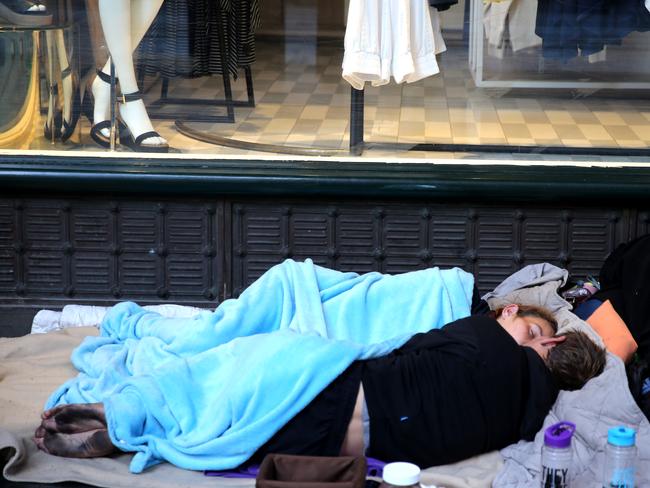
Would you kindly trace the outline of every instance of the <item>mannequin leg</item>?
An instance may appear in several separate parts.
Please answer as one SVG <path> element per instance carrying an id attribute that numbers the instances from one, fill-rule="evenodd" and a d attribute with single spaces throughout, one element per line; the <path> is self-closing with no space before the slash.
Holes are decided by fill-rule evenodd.
<path id="1" fill-rule="evenodd" d="M 143 38 L 158 12 L 164 0 L 131 0 L 131 40 L 133 51 L 135 50 Z M 110 87 L 100 79 L 96 78 L 92 85 L 93 96 L 95 101 L 94 110 L 93 123 L 97 123 L 108 119 L 110 115 Z M 107 75 L 110 75 L 110 57 L 101 71 Z M 105 137 L 109 137 L 109 130 L 105 129 L 101 131 Z"/>
<path id="2" fill-rule="evenodd" d="M 62 77 L 63 109 L 63 120 L 70 124 L 72 117 L 73 84 L 72 75 L 68 74 Z M 56 44 L 58 55 L 58 59 L 61 73 L 69 73 L 70 67 L 63 31 L 59 29 L 54 32 L 54 35 L 56 39 Z"/>
<path id="3" fill-rule="evenodd" d="M 101 21 L 107 45 L 116 67 L 116 72 L 119 79 L 122 93 L 129 94 L 138 91 L 137 82 L 133 62 L 132 53 L 136 46 L 132 40 L 139 42 L 153 20 L 162 4 L 161 0 L 99 0 L 99 8 Z M 139 100 L 120 105 L 120 114 L 123 120 L 133 134 L 134 138 L 145 132 L 152 131 L 153 127 L 149 118 L 142 100 Z M 166 143 L 162 137 L 151 137 L 143 140 L 143 145 L 158 146 Z M 97 97 L 96 104 L 102 104 L 102 100 Z M 133 34 L 137 39 L 132 39 Z"/>

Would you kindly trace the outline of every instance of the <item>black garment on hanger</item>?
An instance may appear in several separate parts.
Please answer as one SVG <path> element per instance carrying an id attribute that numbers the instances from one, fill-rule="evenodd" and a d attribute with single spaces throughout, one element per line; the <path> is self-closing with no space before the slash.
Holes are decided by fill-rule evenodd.
<path id="1" fill-rule="evenodd" d="M 650 31 L 650 12 L 645 8 L 644 0 L 567 0 L 563 1 L 551 0 L 538 0 L 538 6 L 535 33 L 543 39 L 543 57 L 567 61 L 579 55 L 587 56 L 602 51 L 605 46 L 621 44 L 622 39 L 633 31 Z"/>
<path id="2" fill-rule="evenodd" d="M 431 7 L 435 7 L 438 11 L 443 11 L 447 10 L 453 5 L 457 4 L 459 0 L 429 0 L 429 4 Z"/>

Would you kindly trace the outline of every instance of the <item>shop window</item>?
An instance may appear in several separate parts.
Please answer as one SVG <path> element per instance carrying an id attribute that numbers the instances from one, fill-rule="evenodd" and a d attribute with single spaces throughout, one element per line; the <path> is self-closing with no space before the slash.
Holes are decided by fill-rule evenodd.
<path id="1" fill-rule="evenodd" d="M 72 156 L 90 151 L 115 152 L 122 157 L 158 152 L 173 157 L 203 155 L 263 158 L 268 155 L 391 158 L 577 158 L 591 156 L 649 159 L 650 153 L 650 0 L 595 1 L 584 7 L 579 2 L 550 0 L 195 0 L 0 0 L 0 151 L 63 151 Z"/>

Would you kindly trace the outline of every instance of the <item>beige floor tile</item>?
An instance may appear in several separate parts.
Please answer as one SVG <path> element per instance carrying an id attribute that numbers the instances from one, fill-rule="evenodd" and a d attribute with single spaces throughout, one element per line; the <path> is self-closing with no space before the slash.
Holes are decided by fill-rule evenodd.
<path id="1" fill-rule="evenodd" d="M 316 88 L 314 92 L 314 93 L 319 94 L 335 94 L 339 85 L 338 84 L 330 83 L 319 83 Z"/>
<path id="2" fill-rule="evenodd" d="M 502 130 L 509 141 L 511 138 L 524 139 L 533 139 L 533 136 L 529 130 L 528 126 L 525 124 L 502 124 Z"/>
<path id="3" fill-rule="evenodd" d="M 626 123 L 623 119 L 619 113 L 608 111 L 607 112 L 603 111 L 594 111 L 595 116 L 602 125 L 606 125 L 610 126 L 617 125 L 626 125 Z"/>
<path id="4" fill-rule="evenodd" d="M 342 133 L 347 132 L 347 129 L 349 121 L 347 120 L 329 119 L 323 121 L 319 130 L 319 133 Z"/>
<path id="5" fill-rule="evenodd" d="M 454 139 L 466 137 L 470 137 L 474 138 L 478 137 L 478 132 L 477 128 L 475 124 L 461 123 L 452 123 L 451 128 Z"/>
<path id="6" fill-rule="evenodd" d="M 451 125 L 447 123 L 430 122 L 426 121 L 425 124 L 425 134 L 427 139 L 446 138 L 451 138 L 452 136 Z"/>
<path id="7" fill-rule="evenodd" d="M 307 104 L 309 99 L 311 95 L 310 93 L 289 93 L 286 98 L 285 101 L 286 104 L 301 105 L 303 106 Z"/>
<path id="8" fill-rule="evenodd" d="M 563 145 L 567 147 L 592 147 L 591 141 L 584 139 L 562 138 L 561 140 Z"/>
<path id="9" fill-rule="evenodd" d="M 559 138 L 557 133 L 555 130 L 553 125 L 548 123 L 544 124 L 527 124 L 530 133 L 535 139 L 548 140 L 558 140 Z"/>
<path id="10" fill-rule="evenodd" d="M 422 107 L 402 107 L 400 114 L 400 120 L 404 122 L 425 122 L 425 109 Z"/>
<path id="11" fill-rule="evenodd" d="M 647 143 L 641 140 L 633 139 L 629 140 L 621 139 L 617 139 L 616 141 L 621 148 L 649 149 L 649 148 Z"/>
<path id="12" fill-rule="evenodd" d="M 495 123 L 476 123 L 477 132 L 481 139 L 487 138 L 492 139 L 501 139 L 505 140 L 506 137 L 503 130 L 501 124 Z"/>
<path id="13" fill-rule="evenodd" d="M 552 124 L 575 124 L 575 121 L 567 111 L 553 110 L 545 110 L 546 115 Z"/>
<path id="14" fill-rule="evenodd" d="M 296 120 L 290 118 L 286 119 L 280 118 L 274 118 L 267 124 L 264 130 L 264 134 L 286 134 L 290 133 L 293 127 L 295 126 Z"/>
<path id="15" fill-rule="evenodd" d="M 294 81 L 275 81 L 269 88 L 268 92 L 273 93 L 279 92 L 282 93 L 290 93 L 295 83 Z"/>
<path id="16" fill-rule="evenodd" d="M 606 126 L 605 128 L 610 135 L 620 143 L 622 141 L 637 140 L 639 139 L 637 135 L 630 127 L 626 126 Z"/>
<path id="17" fill-rule="evenodd" d="M 497 109 L 497 113 L 500 121 L 505 124 L 524 124 L 525 120 L 521 112 L 521 111 L 513 109 Z"/>
<path id="18" fill-rule="evenodd" d="M 472 136 L 468 135 L 458 136 L 454 135 L 453 142 L 453 143 L 458 144 L 470 144 L 474 145 L 481 144 L 481 139 L 477 136 Z"/>
<path id="19" fill-rule="evenodd" d="M 449 108 L 448 112 L 449 114 L 449 120 L 453 123 L 471 123 L 475 122 L 475 119 L 473 111 L 467 109 L 453 108 Z"/>
<path id="20" fill-rule="evenodd" d="M 325 119 L 329 108 L 328 106 L 305 106 L 299 117 L 306 119 Z"/>
<path id="21" fill-rule="evenodd" d="M 578 124 L 579 129 L 584 135 L 587 139 L 594 140 L 613 140 L 613 138 L 602 125 L 588 124 Z"/>
<path id="22" fill-rule="evenodd" d="M 575 124 L 555 124 L 554 127 L 555 131 L 562 140 L 567 139 L 574 139 L 579 140 L 585 139 L 585 136 Z"/>
<path id="23" fill-rule="evenodd" d="M 637 112 L 636 113 L 628 112 L 621 112 L 621 117 L 625 122 L 626 124 L 633 125 L 647 125 L 649 131 L 650 129 L 650 125 L 645 117 L 641 114 Z"/>
<path id="24" fill-rule="evenodd" d="M 507 139 L 509 144 L 515 145 L 528 146 L 533 146 L 536 144 L 535 140 L 531 138 L 509 137 Z"/>
<path id="25" fill-rule="evenodd" d="M 650 142 L 650 125 L 630 125 L 629 127 L 637 136 L 641 140 L 646 142 Z"/>
<path id="26" fill-rule="evenodd" d="M 398 134 L 400 138 L 402 137 L 419 138 L 420 140 L 424 139 L 425 129 L 425 122 L 401 122 L 399 126 L 399 132 Z"/>

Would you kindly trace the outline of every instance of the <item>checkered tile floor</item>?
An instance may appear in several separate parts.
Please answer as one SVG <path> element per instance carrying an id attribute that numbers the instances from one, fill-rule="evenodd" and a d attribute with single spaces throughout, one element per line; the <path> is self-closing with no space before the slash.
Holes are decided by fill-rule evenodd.
<path id="1" fill-rule="evenodd" d="M 596 93 L 584 98 L 576 98 L 567 93 L 549 90 L 524 90 L 484 89 L 475 87 L 468 68 L 466 47 L 451 47 L 439 57 L 441 73 L 414 84 L 391 84 L 378 88 L 368 87 L 365 91 L 365 139 L 369 142 L 560 146 L 569 147 L 650 148 L 650 96 L 633 98 L 628 95 L 601 97 Z M 236 123 L 210 123 L 188 122 L 189 127 L 223 137 L 259 143 L 347 150 L 349 145 L 350 86 L 341 78 L 342 42 L 337 40 L 318 43 L 289 43 L 258 42 L 258 61 L 252 66 L 256 107 L 235 107 Z M 200 142 L 180 134 L 169 121 L 155 121 L 156 127 L 175 149 L 183 153 L 248 154 L 252 152 Z M 222 77 L 196 79 L 171 81 L 169 97 L 222 98 Z M 364 155 L 370 157 L 468 157 L 450 153 L 367 150 Z M 223 108 L 168 106 L 172 113 L 201 110 L 205 113 L 223 113 Z M 246 81 L 242 75 L 233 84 L 235 99 L 246 100 Z M 157 99 L 158 87 L 148 89 L 148 101 Z"/>

